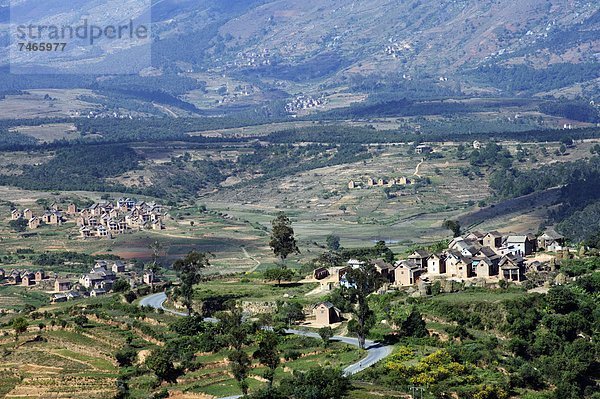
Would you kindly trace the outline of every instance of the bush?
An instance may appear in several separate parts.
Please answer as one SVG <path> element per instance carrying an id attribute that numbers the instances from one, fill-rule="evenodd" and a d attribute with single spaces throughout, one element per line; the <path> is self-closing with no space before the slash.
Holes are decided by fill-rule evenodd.
<path id="1" fill-rule="evenodd" d="M 284 359 L 287 361 L 291 361 L 299 359 L 301 356 L 302 355 L 301 352 L 294 350 L 289 350 L 284 353 Z"/>
<path id="2" fill-rule="evenodd" d="M 137 356 L 137 352 L 134 348 L 130 347 L 125 347 L 115 353 L 115 357 L 117 362 L 120 367 L 124 367 L 131 366 L 134 362 Z"/>

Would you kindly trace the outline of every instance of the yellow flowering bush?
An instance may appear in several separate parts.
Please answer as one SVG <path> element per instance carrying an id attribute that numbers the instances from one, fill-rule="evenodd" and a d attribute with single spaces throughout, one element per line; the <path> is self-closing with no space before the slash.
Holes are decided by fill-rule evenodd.
<path id="1" fill-rule="evenodd" d="M 501 388 L 495 386 L 489 385 L 484 385 L 473 395 L 473 399 L 506 399 L 509 397 L 508 393 Z"/>

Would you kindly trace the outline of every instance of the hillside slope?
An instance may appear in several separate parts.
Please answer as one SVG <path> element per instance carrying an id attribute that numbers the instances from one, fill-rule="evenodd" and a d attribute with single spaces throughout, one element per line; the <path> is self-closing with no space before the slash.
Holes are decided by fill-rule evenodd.
<path id="1" fill-rule="evenodd" d="M 343 88 L 370 77 L 391 81 L 408 80 L 436 82 L 458 90 L 468 87 L 514 94 L 525 92 L 529 94 L 582 94 L 588 99 L 597 99 L 600 75 L 600 3 L 589 0 L 332 0 L 328 1 L 254 0 L 241 2 L 232 0 L 155 0 L 151 10 L 142 9 L 143 0 L 132 0 L 114 10 L 125 10 L 137 19 L 151 12 L 153 30 L 152 63 L 162 73 L 198 73 L 235 78 L 240 92 L 246 92 L 244 85 L 253 85 L 251 92 L 283 90 L 290 94 L 302 92 L 317 93 L 319 88 Z M 123 48 L 88 54 L 92 62 L 121 63 L 136 58 L 141 49 Z M 33 7 L 31 14 L 39 20 L 73 18 L 73 10 L 63 14 L 56 4 L 56 15 L 50 17 L 55 3 L 47 3 L 43 8 Z M 508 87 L 503 72 L 515 65 L 522 81 L 543 81 L 541 85 Z M 86 1 L 85 9 L 111 9 L 111 0 Z M 0 37 L 0 60 L 8 62 L 8 37 L 4 32 Z M 8 0 L 0 0 L 0 24 L 7 21 Z M 22 10 L 28 6 L 30 0 L 17 2 Z M 206 76 L 194 77 L 207 82 Z"/>

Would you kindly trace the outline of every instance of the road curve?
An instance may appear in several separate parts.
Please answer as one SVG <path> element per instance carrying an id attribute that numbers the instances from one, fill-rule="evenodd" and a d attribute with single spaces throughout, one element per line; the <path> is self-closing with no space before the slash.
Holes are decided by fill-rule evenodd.
<path id="1" fill-rule="evenodd" d="M 368 368 L 391 354 L 393 349 L 391 345 L 385 345 L 369 340 L 365 342 L 366 346 L 367 356 L 356 363 L 348 366 L 343 370 L 343 374 L 347 376 L 355 374 Z M 164 303 L 167 299 L 166 293 L 162 292 L 143 297 L 139 303 L 140 306 L 151 307 L 157 309 L 162 309 L 166 312 L 179 316 L 187 316 L 187 312 L 181 312 L 164 307 Z M 285 333 L 321 339 L 319 334 L 315 332 L 304 331 L 293 329 L 286 329 Z M 354 346 L 359 346 L 357 338 L 338 336 L 333 336 L 330 340 L 342 342 Z M 205 318 L 205 321 L 212 322 L 217 322 L 218 320 L 214 318 Z M 231 396 L 223 399 L 235 399 L 242 396 Z"/>

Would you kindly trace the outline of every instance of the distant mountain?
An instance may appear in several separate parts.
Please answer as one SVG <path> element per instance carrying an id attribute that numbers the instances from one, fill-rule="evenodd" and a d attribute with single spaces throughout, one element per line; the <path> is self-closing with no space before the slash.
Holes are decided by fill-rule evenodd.
<path id="1" fill-rule="evenodd" d="M 330 0 L 154 0 L 151 10 L 139 8 L 145 1 L 77 0 L 68 3 L 73 16 L 82 10 L 108 10 L 107 22 L 117 3 L 121 18 L 143 18 L 151 13 L 153 33 L 152 64 L 164 73 L 203 73 L 232 76 L 240 81 L 266 88 L 314 92 L 324 88 L 389 86 L 402 81 L 428 81 L 453 91 L 475 90 L 517 94 L 561 94 L 561 90 L 572 90 L 596 99 L 600 77 L 600 2 L 589 0 Z M 47 1 L 15 0 L 21 10 L 31 8 L 31 17 L 43 20 L 65 18 L 64 3 L 59 0 Z M 131 48 L 117 49 L 105 48 L 103 53 L 71 54 L 75 58 L 90 57 L 94 62 L 121 63 L 139 57 L 140 49 Z M 0 22 L 6 13 L 6 0 L 0 2 Z M 514 75 L 517 81 L 510 85 L 505 78 Z M 7 45 L 6 37 L 0 36 L 0 45 Z M 3 50 L 4 62 L 8 54 Z"/>

